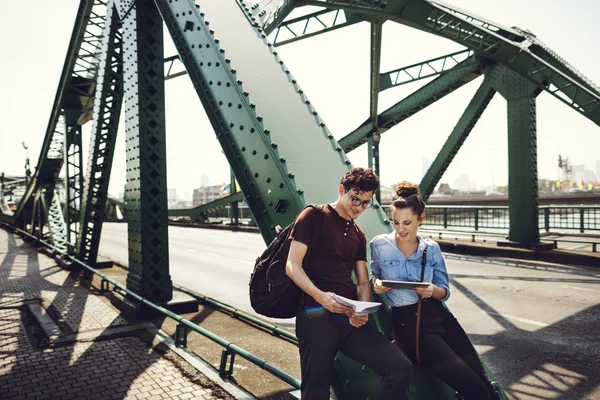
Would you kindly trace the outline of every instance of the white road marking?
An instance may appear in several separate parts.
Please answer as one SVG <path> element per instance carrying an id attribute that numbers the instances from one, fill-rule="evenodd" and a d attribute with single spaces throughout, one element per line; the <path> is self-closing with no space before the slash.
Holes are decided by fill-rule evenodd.
<path id="1" fill-rule="evenodd" d="M 511 319 L 523 322 L 542 327 L 546 327 L 550 325 L 549 324 L 532 320 L 514 316 L 503 314 L 491 312 L 482 311 L 480 312 L 493 315 L 497 315 L 508 319 Z"/>
<path id="2" fill-rule="evenodd" d="M 222 256 L 218 254 L 210 253 L 205 254 L 211 256 L 219 258 L 223 257 Z"/>
<path id="3" fill-rule="evenodd" d="M 236 259 L 236 261 L 248 264 L 253 264 L 252 262 L 245 260 L 240 259 Z"/>
<path id="4" fill-rule="evenodd" d="M 572 289 L 580 291 L 587 291 L 598 292 L 598 290 L 586 288 L 577 287 L 573 286 L 561 286 L 564 288 L 568 289 Z"/>
<path id="5" fill-rule="evenodd" d="M 190 252 L 196 253 L 197 251 L 193 249 L 185 249 Z"/>

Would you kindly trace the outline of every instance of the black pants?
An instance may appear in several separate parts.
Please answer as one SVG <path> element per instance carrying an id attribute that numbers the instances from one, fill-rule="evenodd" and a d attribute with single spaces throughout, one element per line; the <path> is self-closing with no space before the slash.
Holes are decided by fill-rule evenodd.
<path id="1" fill-rule="evenodd" d="M 420 334 L 420 366 L 428 369 L 467 400 L 488 400 L 492 398 L 494 390 L 483 369 L 477 353 L 464 330 L 453 315 L 438 301 L 434 299 L 429 299 L 423 303 L 421 318 L 422 323 Z M 404 348 L 411 360 L 416 361 L 415 348 L 416 344 L 415 329 L 415 307 L 408 308 L 409 313 L 401 309 L 393 309 L 392 316 L 395 333 L 404 344 Z"/>
<path id="2" fill-rule="evenodd" d="M 306 400 L 322 400 L 329 399 L 329 389 L 334 371 L 334 357 L 338 351 L 366 366 L 382 377 L 378 399 L 400 400 L 405 399 L 412 372 L 412 364 L 405 355 L 369 323 L 359 328 L 352 327 L 349 323 L 349 318 L 345 315 L 322 312 L 317 316 L 308 316 L 304 309 L 299 309 L 296 320 L 296 332 L 299 342 L 302 380 L 301 385 L 301 399 Z"/>

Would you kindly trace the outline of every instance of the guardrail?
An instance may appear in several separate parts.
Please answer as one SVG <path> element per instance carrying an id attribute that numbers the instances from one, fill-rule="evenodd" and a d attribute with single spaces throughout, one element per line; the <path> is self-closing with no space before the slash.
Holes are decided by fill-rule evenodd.
<path id="1" fill-rule="evenodd" d="M 428 205 L 426 209 L 427 218 L 423 226 L 441 226 L 445 229 L 453 227 L 462 228 L 471 228 L 477 231 L 481 229 L 494 229 L 509 230 L 509 206 L 446 206 Z M 539 229 L 548 232 L 552 230 L 576 230 L 581 233 L 593 231 L 600 231 L 600 206 L 594 205 L 590 206 L 539 206 Z M 391 218 L 390 206 L 381 206 L 387 215 Z"/>
<path id="2" fill-rule="evenodd" d="M 300 389 L 300 381 L 251 353 L 180 316 L 164 308 L 149 301 L 128 289 L 123 285 L 94 268 L 65 253 L 48 243 L 26 232 L 2 222 L 0 222 L 0 226 L 4 226 L 5 228 L 18 233 L 46 247 L 56 254 L 61 256 L 63 260 L 68 260 L 88 270 L 101 278 L 101 291 L 108 291 L 108 282 L 114 287 L 130 296 L 141 303 L 178 322 L 175 341 L 178 346 L 186 346 L 188 329 L 196 332 L 225 348 L 222 353 L 219 374 L 222 377 L 230 377 L 233 372 L 233 366 L 236 354 L 238 355 L 285 382 L 296 389 Z M 229 366 L 226 365 L 229 359 Z"/>

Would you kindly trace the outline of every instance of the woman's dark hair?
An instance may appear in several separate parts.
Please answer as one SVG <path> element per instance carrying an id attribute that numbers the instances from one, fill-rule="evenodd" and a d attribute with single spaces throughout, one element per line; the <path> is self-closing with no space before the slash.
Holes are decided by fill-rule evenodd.
<path id="1" fill-rule="evenodd" d="M 411 208 L 414 214 L 421 215 L 425 209 L 425 204 L 421 198 L 419 185 L 406 181 L 402 181 L 397 186 L 395 191 L 396 195 L 392 199 L 392 206 L 397 209 Z"/>
<path id="2" fill-rule="evenodd" d="M 341 183 L 347 192 L 352 189 L 360 193 L 363 192 L 375 191 L 379 186 L 379 179 L 375 173 L 370 169 L 365 169 L 360 167 L 356 167 L 345 173 L 341 180 Z"/>

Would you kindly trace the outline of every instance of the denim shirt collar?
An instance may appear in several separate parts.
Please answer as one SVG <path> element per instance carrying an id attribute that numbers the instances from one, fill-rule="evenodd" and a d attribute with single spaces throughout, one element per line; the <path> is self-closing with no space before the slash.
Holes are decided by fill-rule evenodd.
<path id="1" fill-rule="evenodd" d="M 420 259 L 422 256 L 424 251 L 427 246 L 424 239 L 419 235 L 417 235 L 418 245 L 417 251 L 414 254 L 407 258 L 407 260 L 411 260 Z M 386 240 L 404 257 L 404 254 L 398 249 L 395 238 L 395 232 L 393 231 L 386 236 Z"/>

